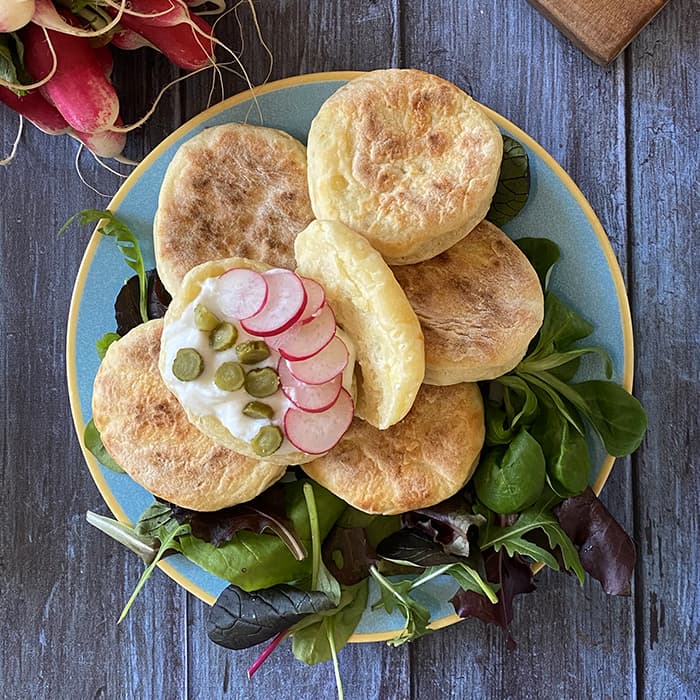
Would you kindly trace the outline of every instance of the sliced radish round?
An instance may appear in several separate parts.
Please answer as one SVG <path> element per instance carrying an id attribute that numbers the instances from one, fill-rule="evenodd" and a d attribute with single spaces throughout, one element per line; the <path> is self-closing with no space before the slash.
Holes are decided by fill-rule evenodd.
<path id="1" fill-rule="evenodd" d="M 306 304 L 306 292 L 300 278 L 292 271 L 280 269 L 275 269 L 264 272 L 263 276 L 267 284 L 268 292 L 267 300 L 259 312 L 241 322 L 241 326 L 250 334 L 264 337 L 281 333 L 291 327 L 299 318 Z"/>
<path id="2" fill-rule="evenodd" d="M 338 374 L 331 380 L 323 384 L 315 385 L 306 384 L 298 380 L 290 371 L 287 362 L 284 358 L 280 358 L 277 370 L 280 381 L 280 387 L 287 398 L 299 408 L 308 412 L 318 412 L 325 411 L 333 405 L 339 396 L 342 385 L 342 374 Z"/>
<path id="3" fill-rule="evenodd" d="M 283 357 L 292 361 L 304 360 L 315 355 L 331 342 L 336 332 L 336 326 L 335 317 L 329 305 L 324 305 L 316 315 L 304 322 L 299 321 L 279 337 L 279 341 L 275 342 L 276 348 Z"/>
<path id="4" fill-rule="evenodd" d="M 248 318 L 260 312 L 265 305 L 268 298 L 268 284 L 263 275 L 253 270 L 242 268 L 232 268 L 219 276 L 220 304 L 222 312 L 226 315 L 240 320 Z"/>
<path id="5" fill-rule="evenodd" d="M 300 322 L 309 319 L 321 309 L 325 302 L 325 292 L 322 286 L 314 280 L 306 277 L 300 277 L 307 293 L 307 302 L 304 310 L 300 318 Z"/>
<path id="6" fill-rule="evenodd" d="M 291 372 L 296 378 L 305 383 L 315 385 L 326 383 L 344 370 L 348 362 L 349 356 L 348 350 L 345 344 L 336 334 L 331 341 L 317 353 L 308 359 L 297 361 L 289 361 L 288 365 Z"/>
<path id="7" fill-rule="evenodd" d="M 329 409 L 318 413 L 312 413 L 293 408 L 287 410 L 284 417 L 284 426 L 286 435 L 290 442 L 298 449 L 308 454 L 321 454 L 326 452 L 336 445 L 350 426 L 353 418 L 354 410 L 353 400 L 348 392 L 343 387 L 336 401 Z"/>

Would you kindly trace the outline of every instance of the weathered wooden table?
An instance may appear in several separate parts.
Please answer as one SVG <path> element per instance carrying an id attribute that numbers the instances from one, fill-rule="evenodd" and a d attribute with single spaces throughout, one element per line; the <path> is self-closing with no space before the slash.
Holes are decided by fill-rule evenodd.
<path id="1" fill-rule="evenodd" d="M 650 429 L 641 449 L 632 458 L 619 461 L 601 497 L 636 540 L 639 558 L 630 598 L 607 598 L 595 581 L 582 588 L 570 577 L 540 572 L 537 592 L 517 601 L 514 628 L 519 647 L 508 654 L 501 633 L 470 620 L 395 650 L 381 643 L 345 647 L 340 657 L 347 698 L 616 698 L 700 698 L 700 649 L 698 425 L 699 332 L 698 105 L 698 6 L 695 0 L 671 2 L 620 58 L 605 70 L 589 61 L 523 0 L 496 3 L 484 0 L 256 0 L 260 28 L 275 58 L 272 78 L 326 70 L 412 66 L 439 73 L 522 127 L 555 156 L 583 190 L 609 234 L 627 282 L 636 339 L 635 392 L 649 412 Z M 56 238 L 57 227 L 81 207 L 103 207 L 108 200 L 80 182 L 74 163 L 77 145 L 66 137 L 48 137 L 28 127 L 14 163 L 0 171 L 0 231 L 2 236 L 0 324 L 2 385 L 2 487 L 0 491 L 0 697 L 13 699 L 38 698 L 178 699 L 334 697 L 332 665 L 305 668 L 282 647 L 249 683 L 244 672 L 257 651 L 228 652 L 209 643 L 204 632 L 205 606 L 158 571 L 121 627 L 114 621 L 142 568 L 138 559 L 87 525 L 84 515 L 89 507 L 106 511 L 83 461 L 70 417 L 65 378 L 65 328 L 72 286 L 89 232 L 85 229 Z M 138 158 L 206 104 L 210 81 L 201 76 L 171 89 L 148 124 L 130 137 L 129 154 Z M 146 111 L 161 84 L 178 73 L 165 60 L 145 49 L 118 59 L 116 74 L 127 122 Z M 264 79 L 268 64 L 244 8 L 245 63 L 255 84 Z M 112 195 L 120 181 L 84 155 L 79 170 L 97 190 Z M 9 151 L 17 118 L 0 105 L 3 150 Z M 233 15 L 220 24 L 219 35 L 236 46 L 240 41 Z M 241 80 L 225 75 L 227 96 L 245 88 Z"/>

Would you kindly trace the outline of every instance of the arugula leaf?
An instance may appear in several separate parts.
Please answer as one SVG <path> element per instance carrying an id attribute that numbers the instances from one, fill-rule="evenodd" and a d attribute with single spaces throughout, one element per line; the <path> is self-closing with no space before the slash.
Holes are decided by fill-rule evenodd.
<path id="1" fill-rule="evenodd" d="M 397 607 L 405 618 L 405 625 L 396 637 L 387 642 L 393 646 L 399 646 L 406 642 L 411 641 L 429 632 L 428 626 L 430 618 L 430 613 L 426 608 L 410 597 L 409 593 L 421 577 L 411 580 L 406 580 L 398 582 L 391 582 L 378 571 L 375 565 L 370 570 L 371 575 L 379 585 L 381 597 L 380 602 L 390 615 Z"/>
<path id="2" fill-rule="evenodd" d="M 85 446 L 102 465 L 109 470 L 117 473 L 124 474 L 125 470 L 113 460 L 107 451 L 102 441 L 101 436 L 94 423 L 93 419 L 90 419 L 85 427 L 83 438 Z"/>
<path id="3" fill-rule="evenodd" d="M 502 135 L 503 141 L 503 154 L 497 187 L 492 200 L 490 208 L 485 218 L 501 228 L 516 216 L 526 204 L 528 198 L 530 183 L 529 160 L 525 148 L 517 141 L 506 135 Z"/>
<path id="4" fill-rule="evenodd" d="M 247 592 L 234 584 L 230 584 L 219 596 L 216 602 L 209 612 L 207 620 L 207 635 L 216 644 L 231 649 L 243 649 L 256 645 L 269 639 L 310 615 L 336 607 L 324 593 L 317 591 L 306 591 L 286 584 L 282 584 L 254 592 Z"/>
<path id="5" fill-rule="evenodd" d="M 85 209 L 73 215 L 66 221 L 58 232 L 59 237 L 76 219 L 81 226 L 98 222 L 97 231 L 103 235 L 114 239 L 117 246 L 123 254 L 125 261 L 137 274 L 139 282 L 140 300 L 139 306 L 142 322 L 149 321 L 147 305 L 148 284 L 144 261 L 138 240 L 129 227 L 109 210 Z"/>
<path id="6" fill-rule="evenodd" d="M 142 574 L 132 594 L 126 604 L 117 622 L 121 623 L 126 616 L 136 598 L 146 582 L 150 577 L 160 560 L 171 550 L 181 551 L 177 540 L 182 535 L 186 534 L 189 530 L 189 525 L 180 525 L 176 523 L 170 523 L 158 529 L 158 537 L 160 544 L 158 551 L 153 560 L 147 567 Z"/>
<path id="7" fill-rule="evenodd" d="M 494 525 L 491 518 L 480 531 L 480 546 L 483 551 L 492 548 L 497 552 L 503 547 L 511 558 L 517 554 L 528 556 L 536 561 L 541 561 L 553 570 L 559 570 L 559 564 L 551 553 L 524 538 L 527 534 L 536 529 L 542 530 L 546 535 L 552 549 L 559 546 L 566 569 L 572 570 L 583 585 L 585 575 L 577 552 L 573 544 L 549 509 L 550 504 L 549 499 L 543 499 L 532 507 L 523 511 L 512 525 L 504 527 Z"/>
<path id="8" fill-rule="evenodd" d="M 112 332 L 108 332 L 96 341 L 96 348 L 98 355 L 101 360 L 105 357 L 107 350 L 112 343 L 120 339 L 121 336 L 117 333 Z"/>
<path id="9" fill-rule="evenodd" d="M 472 591 L 486 597 L 492 604 L 498 603 L 498 597 L 491 586 L 485 581 L 476 570 L 464 563 L 460 562 L 452 565 L 442 573 L 449 575 L 457 582 L 462 590 L 467 591 Z"/>

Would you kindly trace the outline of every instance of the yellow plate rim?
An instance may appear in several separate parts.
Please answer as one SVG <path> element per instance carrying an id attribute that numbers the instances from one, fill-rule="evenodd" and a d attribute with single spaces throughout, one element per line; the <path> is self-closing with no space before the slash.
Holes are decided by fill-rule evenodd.
<path id="1" fill-rule="evenodd" d="M 632 320 L 623 277 L 613 249 L 603 227 L 586 198 L 568 174 L 539 143 L 503 116 L 482 105 L 489 116 L 498 126 L 507 129 L 518 140 L 545 162 L 567 188 L 584 213 L 596 236 L 603 252 L 612 277 L 619 303 L 623 336 L 623 357 L 624 363 L 622 385 L 631 393 L 633 380 L 634 362 Z M 88 243 L 78 271 L 71 299 L 67 324 L 66 365 L 69 400 L 74 424 L 84 457 L 92 477 L 104 501 L 118 520 L 127 524 L 131 523 L 109 488 L 96 460 L 84 446 L 82 438 L 85 426 L 78 389 L 76 365 L 76 337 L 78 313 L 86 278 L 101 235 L 95 232 Z M 203 122 L 222 111 L 257 96 L 296 86 L 319 82 L 348 81 L 365 73 L 362 71 L 332 71 L 307 74 L 285 78 L 235 95 L 193 117 L 167 137 L 151 151 L 127 178 L 108 205 L 109 210 L 118 206 L 145 169 L 177 140 Z M 185 577 L 166 561 L 158 565 L 174 581 L 209 605 L 213 605 L 215 598 Z M 359 643 L 387 641 L 397 635 L 397 631 L 354 634 L 349 641 Z M 600 493 L 611 472 L 615 459 L 610 455 L 604 460 L 593 486 L 596 495 Z M 455 613 L 432 621 L 429 628 L 436 630 L 453 624 L 462 620 Z"/>

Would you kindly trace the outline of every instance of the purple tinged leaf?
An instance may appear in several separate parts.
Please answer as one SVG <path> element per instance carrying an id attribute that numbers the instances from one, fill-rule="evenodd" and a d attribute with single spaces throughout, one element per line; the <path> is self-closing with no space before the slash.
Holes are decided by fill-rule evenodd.
<path id="1" fill-rule="evenodd" d="M 301 562 L 308 554 L 286 514 L 284 491 L 280 484 L 272 487 L 248 503 L 241 504 L 213 512 L 198 512 L 175 506 L 171 507 L 173 516 L 178 522 L 189 522 L 193 536 L 219 547 L 232 539 L 237 532 L 245 530 L 261 534 L 269 530 L 282 540 L 296 559 Z"/>
<path id="2" fill-rule="evenodd" d="M 489 582 L 501 585 L 498 594 L 498 603 L 493 604 L 484 596 L 473 591 L 460 590 L 450 600 L 457 614 L 462 618 L 475 617 L 487 624 L 495 624 L 502 628 L 506 634 L 506 646 L 511 652 L 516 645 L 509 628 L 513 615 L 513 600 L 516 595 L 535 591 L 531 567 L 520 556 L 508 557 L 502 549 L 499 553 L 491 551 L 485 556 L 486 577 Z"/>
<path id="3" fill-rule="evenodd" d="M 582 494 L 564 500 L 554 511 L 562 528 L 578 549 L 581 562 L 586 572 L 601 583 L 603 590 L 610 595 L 630 595 L 630 581 L 636 561 L 636 549 L 632 540 L 589 487 Z"/>
<path id="4" fill-rule="evenodd" d="M 115 303 L 115 317 L 117 325 L 117 332 L 121 337 L 130 330 L 143 322 L 140 311 L 140 293 L 139 278 L 135 275 L 126 282 L 118 293 Z M 161 282 L 156 270 L 152 269 L 146 272 L 148 284 L 147 304 L 148 318 L 153 319 L 163 317 L 172 298 Z"/>
<path id="5" fill-rule="evenodd" d="M 367 538 L 367 533 L 364 527 L 335 527 L 324 541 L 322 551 L 323 560 L 331 574 L 343 585 L 352 586 L 367 578 L 370 574 L 370 566 L 378 561 L 377 553 Z"/>

